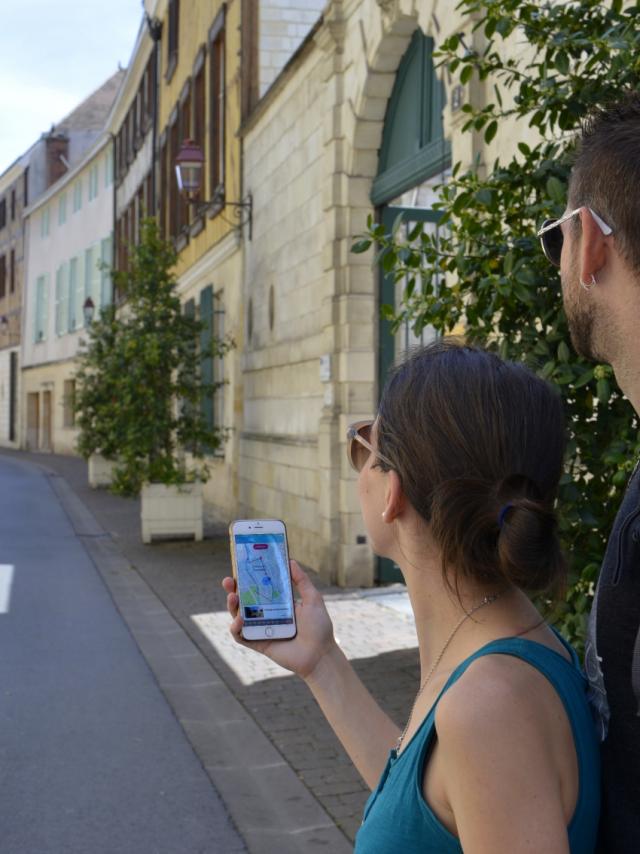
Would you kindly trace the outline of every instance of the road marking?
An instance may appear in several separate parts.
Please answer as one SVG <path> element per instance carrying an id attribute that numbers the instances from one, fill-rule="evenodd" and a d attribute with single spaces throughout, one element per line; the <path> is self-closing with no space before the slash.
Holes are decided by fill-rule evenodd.
<path id="1" fill-rule="evenodd" d="M 0 613 L 8 613 L 9 609 L 14 571 L 14 566 L 12 565 L 0 564 Z"/>

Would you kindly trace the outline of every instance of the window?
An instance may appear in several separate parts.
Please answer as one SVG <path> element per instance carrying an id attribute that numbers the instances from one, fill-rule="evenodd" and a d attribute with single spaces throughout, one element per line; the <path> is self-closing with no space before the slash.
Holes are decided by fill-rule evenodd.
<path id="1" fill-rule="evenodd" d="M 0 202 L 0 229 L 3 229 L 6 225 L 6 199 L 3 198 Z"/>
<path id="2" fill-rule="evenodd" d="M 193 112 L 193 135 L 194 140 L 200 147 L 203 152 L 205 151 L 205 115 L 206 111 L 205 94 L 205 70 L 204 55 L 203 53 L 199 69 L 194 73 Z"/>
<path id="3" fill-rule="evenodd" d="M 36 343 L 42 341 L 46 338 L 46 331 L 48 315 L 48 275 L 43 275 L 38 277 L 36 281 L 35 294 L 34 331 L 34 340 Z"/>
<path id="4" fill-rule="evenodd" d="M 84 292 L 83 296 L 86 300 L 90 296 L 97 310 L 101 305 L 101 296 L 102 274 L 99 266 L 100 256 L 99 254 L 100 250 L 99 246 L 91 246 L 85 252 Z"/>
<path id="5" fill-rule="evenodd" d="M 66 193 L 64 193 L 59 197 L 58 210 L 58 225 L 64 225 L 66 222 Z"/>
<path id="6" fill-rule="evenodd" d="M 176 238 L 178 231 L 178 207 L 181 202 L 178 191 L 177 183 L 171 167 L 175 162 L 178 152 L 179 147 L 178 136 L 178 126 L 177 121 L 170 127 L 169 140 L 169 155 L 168 172 L 169 194 L 169 215 L 168 219 L 169 227 L 169 237 Z"/>
<path id="7" fill-rule="evenodd" d="M 45 208 L 42 212 L 40 219 L 40 234 L 41 238 L 45 238 L 49 236 L 50 228 L 50 215 L 49 208 Z"/>
<path id="8" fill-rule="evenodd" d="M 27 166 L 23 174 L 23 204 L 25 208 L 28 205 L 29 195 L 29 167 Z"/>
<path id="9" fill-rule="evenodd" d="M 213 335 L 215 339 L 219 341 L 223 340 L 225 333 L 225 315 L 222 290 L 214 295 L 213 308 Z M 224 393 L 225 389 L 222 384 L 220 387 L 216 388 L 213 394 L 213 422 L 216 427 L 224 427 Z M 224 373 L 224 360 L 222 356 L 218 356 L 213 359 L 213 383 L 223 383 L 225 378 Z"/>
<path id="10" fill-rule="evenodd" d="M 98 185 L 99 171 L 98 164 L 93 164 L 90 168 L 88 182 L 89 186 L 88 193 L 88 200 L 91 201 L 97 197 L 98 193 Z"/>
<path id="11" fill-rule="evenodd" d="M 181 144 L 183 140 L 191 137 L 191 81 L 189 80 L 185 86 L 183 92 L 179 106 L 178 115 L 178 139 Z M 180 232 L 189 226 L 189 204 L 183 193 L 178 193 L 178 231 Z"/>
<path id="12" fill-rule="evenodd" d="M 6 256 L 3 254 L 0 258 L 0 300 L 6 296 Z"/>
<path id="13" fill-rule="evenodd" d="M 112 283 L 111 278 L 112 256 L 112 237 L 110 236 L 101 241 L 101 258 L 102 264 L 100 270 L 101 283 L 100 286 L 100 306 L 102 307 L 111 304 L 112 300 Z"/>
<path id="14" fill-rule="evenodd" d="M 64 381 L 63 388 L 63 424 L 64 428 L 71 428 L 75 427 L 75 408 L 76 386 L 75 380 L 71 379 Z"/>
<path id="15" fill-rule="evenodd" d="M 179 0 L 169 0 L 168 13 L 168 23 L 169 27 L 168 38 L 168 48 L 166 78 L 167 82 L 171 79 L 177 64 L 178 56 L 179 34 Z"/>
<path id="16" fill-rule="evenodd" d="M 82 206 L 82 183 L 80 179 L 74 184 L 73 197 L 73 212 L 76 212 L 80 210 Z"/>
<path id="17" fill-rule="evenodd" d="M 113 154 L 112 150 L 108 150 L 104 157 L 104 184 L 105 188 L 111 185 L 113 181 Z"/>
<path id="18" fill-rule="evenodd" d="M 83 290 L 79 275 L 79 259 L 76 256 L 69 261 L 68 286 L 67 319 L 67 329 L 69 332 L 73 331 L 81 325 L 83 299 L 82 298 Z"/>
<path id="19" fill-rule="evenodd" d="M 202 354 L 211 348 L 212 338 L 224 338 L 224 309 L 222 299 L 222 291 L 215 294 L 211 285 L 203 289 L 200 294 L 199 318 L 203 326 L 200 336 L 200 347 Z M 224 422 L 224 388 L 222 386 L 205 395 L 202 401 L 202 411 L 207 428 L 222 427 Z M 201 378 L 203 383 L 213 385 L 224 382 L 224 367 L 223 358 L 204 355 L 201 360 Z"/>
<path id="20" fill-rule="evenodd" d="M 9 277 L 10 281 L 10 293 L 14 293 L 15 289 L 15 250 L 11 248 L 10 255 L 10 275 Z"/>
<path id="21" fill-rule="evenodd" d="M 224 11 L 218 15 L 209 35 L 210 53 L 210 113 L 211 117 L 210 150 L 210 195 L 212 199 L 224 192 L 225 166 L 225 54 L 224 16 Z"/>
<path id="22" fill-rule="evenodd" d="M 56 269 L 55 292 L 55 334 L 59 336 L 63 335 L 66 331 L 69 308 L 68 271 L 68 265 L 64 263 Z"/>
<path id="23" fill-rule="evenodd" d="M 16 217 L 16 193 L 15 188 L 11 190 L 11 220 L 14 221 Z"/>

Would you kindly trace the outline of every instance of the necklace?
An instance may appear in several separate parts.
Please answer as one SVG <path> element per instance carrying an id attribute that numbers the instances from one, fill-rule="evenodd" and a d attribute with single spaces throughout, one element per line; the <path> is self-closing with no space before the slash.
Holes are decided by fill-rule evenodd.
<path id="1" fill-rule="evenodd" d="M 453 638 L 465 621 L 477 611 L 486 606 L 491 604 L 497 600 L 501 594 L 493 594 L 495 595 L 485 596 L 481 603 L 475 606 L 468 612 L 462 616 L 451 632 L 429 671 L 420 686 L 414 701 L 406 724 L 396 744 L 396 756 L 398 755 L 402 744 L 411 722 L 415 708 L 425 688 L 441 661 L 447 649 Z"/>

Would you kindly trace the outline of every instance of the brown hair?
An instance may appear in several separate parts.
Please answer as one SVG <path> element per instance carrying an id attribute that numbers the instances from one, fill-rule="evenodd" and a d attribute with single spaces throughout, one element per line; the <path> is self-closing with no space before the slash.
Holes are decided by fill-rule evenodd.
<path id="1" fill-rule="evenodd" d="M 553 505 L 562 469 L 565 437 L 562 401 L 553 388 L 522 365 L 504 361 L 484 350 L 447 339 L 418 350 L 392 373 L 384 389 L 378 413 L 377 439 L 380 452 L 393 462 L 408 500 L 429 525 L 443 556 L 443 571 L 453 567 L 457 577 L 465 576 L 493 584 L 508 582 L 532 593 L 561 586 L 566 570 L 557 535 Z M 377 465 L 389 470 L 380 460 Z"/>
<path id="2" fill-rule="evenodd" d="M 569 186 L 569 204 L 572 209 L 585 205 L 596 211 L 614 231 L 617 244 L 623 256 L 633 269 L 640 272 L 640 207 L 636 190 L 640 184 L 640 93 L 628 92 L 617 102 L 591 112 L 582 124 L 582 129 L 575 155 Z M 574 229 L 580 230 L 580 220 L 574 217 Z"/>

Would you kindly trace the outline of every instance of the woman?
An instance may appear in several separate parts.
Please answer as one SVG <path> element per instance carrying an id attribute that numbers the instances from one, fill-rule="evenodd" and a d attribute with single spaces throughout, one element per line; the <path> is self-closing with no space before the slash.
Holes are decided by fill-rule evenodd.
<path id="1" fill-rule="evenodd" d="M 402 569 L 414 614 L 419 644 L 422 681 L 402 733 L 374 701 L 335 642 L 322 598 L 294 560 L 291 572 L 302 601 L 297 605 L 298 636 L 293 640 L 247 644 L 239 637 L 242 624 L 233 579 L 224 579 L 235 640 L 262 652 L 304 679 L 366 782 L 373 789 L 356 842 L 356 854 L 463 851 L 467 854 L 585 854 L 593 851 L 599 810 L 599 769 L 597 741 L 586 699 L 585 684 L 575 653 L 543 620 L 526 594 L 560 586 L 566 572 L 557 537 L 553 503 L 562 469 L 564 434 L 561 400 L 548 385 L 520 365 L 504 362 L 483 350 L 444 341 L 418 351 L 390 376 L 375 421 L 354 425 L 349 432 L 350 461 L 358 473 L 358 494 L 373 551 L 395 561 Z"/>

